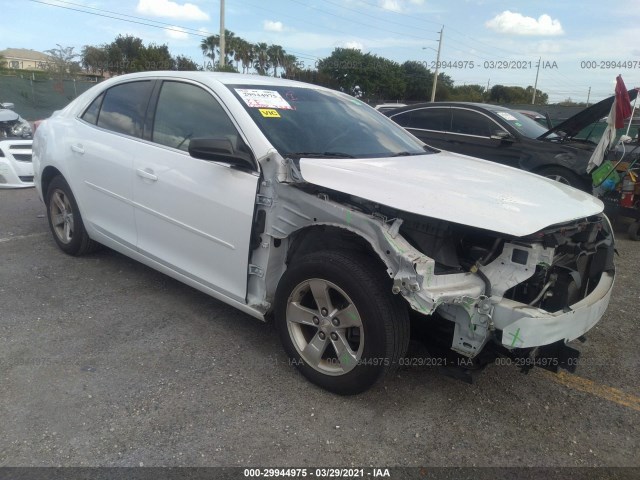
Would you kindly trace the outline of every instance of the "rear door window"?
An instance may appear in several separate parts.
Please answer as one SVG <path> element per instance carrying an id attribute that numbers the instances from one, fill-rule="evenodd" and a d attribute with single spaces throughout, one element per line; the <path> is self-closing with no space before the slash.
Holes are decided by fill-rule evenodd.
<path id="1" fill-rule="evenodd" d="M 100 111 L 97 122 L 97 126 L 116 132 L 140 138 L 142 136 L 145 117 L 149 99 L 153 85 L 153 81 L 138 81 L 117 85 L 107 90 Z"/>
<path id="2" fill-rule="evenodd" d="M 451 126 L 451 117 L 450 108 L 424 108 L 415 110 L 393 117 L 398 123 L 406 128 L 410 128 L 443 132 L 449 131 Z M 402 116 L 407 116 L 399 121 L 397 120 Z"/>

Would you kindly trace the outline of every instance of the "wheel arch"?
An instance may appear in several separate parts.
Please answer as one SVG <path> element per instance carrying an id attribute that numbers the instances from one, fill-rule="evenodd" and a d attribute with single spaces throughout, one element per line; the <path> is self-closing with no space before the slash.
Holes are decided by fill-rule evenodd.
<path id="1" fill-rule="evenodd" d="M 316 224 L 309 225 L 291 233 L 288 238 L 288 245 L 286 259 L 287 264 L 308 253 L 320 250 L 354 250 L 369 257 L 382 268 L 388 271 L 389 267 L 385 260 L 373 246 L 374 242 L 358 231 L 342 225 L 328 224 Z"/>
<path id="2" fill-rule="evenodd" d="M 56 167 L 48 166 L 43 170 L 40 181 L 41 191 L 43 198 L 46 204 L 47 198 L 47 192 L 52 180 L 57 176 L 65 177 Z"/>

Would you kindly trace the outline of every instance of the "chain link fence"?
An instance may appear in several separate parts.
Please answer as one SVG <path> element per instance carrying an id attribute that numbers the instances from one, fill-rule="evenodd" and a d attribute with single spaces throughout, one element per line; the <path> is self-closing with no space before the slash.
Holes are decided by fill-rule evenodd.
<path id="1" fill-rule="evenodd" d="M 66 80 L 46 79 L 39 79 L 36 75 L 26 74 L 15 76 L 0 76 L 0 103 L 9 102 L 15 104 L 15 112 L 27 120 L 32 121 L 49 117 L 54 111 L 64 108 L 67 104 L 93 86 L 96 85 L 97 81 L 80 80 L 70 79 Z"/>

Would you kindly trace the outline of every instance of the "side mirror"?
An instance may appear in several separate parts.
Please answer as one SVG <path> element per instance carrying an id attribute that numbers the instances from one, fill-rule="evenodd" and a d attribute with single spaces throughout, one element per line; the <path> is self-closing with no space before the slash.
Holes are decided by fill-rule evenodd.
<path id="1" fill-rule="evenodd" d="M 194 138 L 189 141 L 188 152 L 192 157 L 204 160 L 224 162 L 233 165 L 254 170 L 255 166 L 250 154 L 235 150 L 231 141 L 227 138 Z"/>
<path id="2" fill-rule="evenodd" d="M 515 141 L 514 137 L 509 133 L 503 130 L 496 130 L 491 134 L 490 138 L 496 140 L 511 142 Z"/>

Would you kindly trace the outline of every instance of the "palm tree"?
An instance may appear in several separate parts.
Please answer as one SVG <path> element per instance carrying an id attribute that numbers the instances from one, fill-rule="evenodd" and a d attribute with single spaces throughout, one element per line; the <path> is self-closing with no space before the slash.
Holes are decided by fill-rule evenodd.
<path id="1" fill-rule="evenodd" d="M 215 63 L 216 51 L 219 46 L 219 35 L 212 35 L 202 40 L 200 45 L 203 55 L 204 55 L 212 60 Z"/>
<path id="2" fill-rule="evenodd" d="M 281 65 L 284 69 L 284 74 L 285 78 L 294 78 L 296 73 L 299 71 L 298 60 L 296 56 L 291 54 L 284 54 L 283 61 Z"/>
<path id="3" fill-rule="evenodd" d="M 242 68 L 243 73 L 248 73 L 250 68 L 253 66 L 254 58 L 254 45 L 248 42 L 243 39 L 239 38 L 236 42 L 236 46 L 234 54 L 234 60 L 237 62 L 242 62 L 243 67 Z"/>
<path id="4" fill-rule="evenodd" d="M 262 42 L 254 45 L 255 52 L 254 63 L 254 67 L 260 75 L 267 75 L 270 67 L 269 60 L 268 49 L 268 45 L 264 42 Z"/>
<path id="5" fill-rule="evenodd" d="M 237 43 L 240 38 L 236 37 L 234 33 L 230 31 L 225 29 L 225 64 L 228 65 L 233 57 L 234 59 L 235 50 L 237 47 Z"/>
<path id="6" fill-rule="evenodd" d="M 269 46 L 267 50 L 267 54 L 269 59 L 269 62 L 274 69 L 274 77 L 278 76 L 277 75 L 277 68 L 283 64 L 283 59 L 285 52 L 282 46 L 273 44 Z"/>

